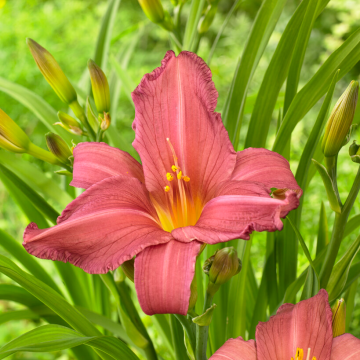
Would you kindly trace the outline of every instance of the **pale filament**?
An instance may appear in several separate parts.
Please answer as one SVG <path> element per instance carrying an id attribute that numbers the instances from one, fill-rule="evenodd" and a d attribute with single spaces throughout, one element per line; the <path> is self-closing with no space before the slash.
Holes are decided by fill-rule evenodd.
<path id="1" fill-rule="evenodd" d="M 155 204 L 161 224 L 164 230 L 171 232 L 173 229 L 190 225 L 194 225 L 200 215 L 202 209 L 199 198 L 195 205 L 190 186 L 188 183 L 191 181 L 190 177 L 185 174 L 179 165 L 175 150 L 169 138 L 166 138 L 168 144 L 173 157 L 174 163 L 166 174 L 165 177 L 166 180 L 164 188 L 166 195 L 166 208 L 163 208 Z"/>
<path id="2" fill-rule="evenodd" d="M 304 354 L 303 349 L 299 348 L 297 348 L 296 352 L 295 357 L 291 357 L 291 360 L 313 360 L 317 360 L 315 356 L 314 355 L 311 359 L 310 353 L 311 355 L 311 348 L 308 348 L 307 355 L 306 359 L 304 358 Z"/>

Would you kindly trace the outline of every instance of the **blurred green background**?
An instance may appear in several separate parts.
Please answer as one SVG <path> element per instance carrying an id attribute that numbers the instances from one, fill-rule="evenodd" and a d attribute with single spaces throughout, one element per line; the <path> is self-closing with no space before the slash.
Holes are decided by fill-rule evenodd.
<path id="1" fill-rule="evenodd" d="M 57 110 L 66 110 L 37 68 L 25 42 L 26 37 L 31 37 L 53 54 L 73 84 L 82 86 L 88 83 L 86 63 L 93 55 L 101 19 L 107 7 L 107 0 L 0 0 L 0 76 L 29 88 L 45 99 Z M 116 18 L 109 58 L 115 57 L 123 62 L 129 48 L 135 46 L 127 67 L 128 83 L 122 87 L 116 114 L 112 112 L 113 124 L 117 130 L 120 147 L 136 156 L 131 146 L 134 136 L 131 126 L 134 115 L 134 108 L 129 96 L 144 74 L 158 66 L 165 53 L 171 46 L 167 33 L 157 26 L 149 22 L 135 0 L 122 0 Z M 360 9 L 358 0 L 331 0 L 328 6 L 316 21 L 305 58 L 300 85 L 309 79 L 324 61 L 349 35 L 356 28 L 360 26 Z M 215 84 L 219 92 L 218 111 L 221 110 L 237 64 L 256 13 L 261 4 L 261 0 L 246 0 L 241 2 L 221 37 L 210 64 Z M 333 220 L 320 177 L 316 175 L 313 179 L 305 199 L 301 232 L 313 256 L 314 256 L 321 201 L 325 201 L 330 229 Z M 46 149 L 44 135 L 48 130 L 29 110 L 7 95 L 0 92 L 0 107 L 21 126 L 36 144 Z M 28 222 L 0 181 L 0 227 L 21 241 L 22 233 Z M 284 28 L 300 1 L 289 0 L 261 60 L 252 82 L 249 94 L 254 97 L 259 88 L 262 78 Z M 291 166 L 294 171 L 320 106 L 315 106 L 297 126 L 291 144 Z M 198 54 L 206 60 L 217 33 L 233 3 L 229 0 L 220 0 L 219 10 L 211 27 L 201 40 Z M 349 159 L 346 146 L 340 153 L 339 183 L 340 193 L 346 196 L 358 167 Z M 0 324 L 0 345 L 34 327 L 33 323 L 22 321 Z M 261 276 L 265 251 L 265 234 L 258 234 L 252 248 L 252 263 L 257 277 Z M 360 63 L 337 84 L 334 101 L 341 94 L 352 79 L 359 79 Z M 18 155 L 33 163 L 58 182 L 65 181 L 54 173 L 52 167 L 27 155 Z M 350 332 L 360 337 L 360 296 L 357 295 L 354 315 Z M 13 355 L 11 359 L 68 359 L 66 352 L 52 355 Z M 340 254 L 357 237 L 358 231 L 344 240 Z M 12 303 L 0 301 L 0 313 L 15 308 Z M 299 272 L 307 266 L 307 261 L 300 249 Z M 249 114 L 245 114 L 241 137 L 243 145 Z M 109 78 L 116 76 L 111 69 L 111 62 L 108 62 L 107 68 L 103 69 Z M 352 214 L 360 214 L 360 201 L 356 201 Z M 273 123 L 270 132 L 275 133 L 277 113 L 274 113 Z M 160 353 L 162 348 L 160 336 L 154 334 Z M 171 2 L 164 0 L 164 7 L 171 10 Z M 0 282 L 10 282 L 5 276 L 0 275 Z M 183 14 L 184 20 L 190 6 L 186 5 Z M 359 105 L 355 121 L 360 119 Z M 274 136 L 269 136 L 269 149 Z M 360 141 L 359 130 L 354 138 Z"/>

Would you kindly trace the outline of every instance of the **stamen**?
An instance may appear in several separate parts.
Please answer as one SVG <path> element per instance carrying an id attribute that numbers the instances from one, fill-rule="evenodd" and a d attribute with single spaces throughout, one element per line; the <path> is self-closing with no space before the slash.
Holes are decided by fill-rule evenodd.
<path id="1" fill-rule="evenodd" d="M 170 191 L 170 187 L 169 186 L 165 186 L 164 188 L 165 192 L 169 192 Z"/>
<path id="2" fill-rule="evenodd" d="M 189 182 L 190 181 L 190 177 L 186 176 L 184 176 L 183 179 L 185 182 Z"/>
<path id="3" fill-rule="evenodd" d="M 182 176 L 182 171 L 179 171 L 177 175 L 178 180 L 181 180 Z"/>
<path id="4" fill-rule="evenodd" d="M 166 175 L 166 177 L 168 181 L 172 181 L 173 179 L 173 175 L 172 174 L 168 172 Z"/>
<path id="5" fill-rule="evenodd" d="M 176 173 L 177 169 L 178 170 L 180 169 L 176 166 L 174 165 L 173 164 L 171 168 L 174 173 Z"/>

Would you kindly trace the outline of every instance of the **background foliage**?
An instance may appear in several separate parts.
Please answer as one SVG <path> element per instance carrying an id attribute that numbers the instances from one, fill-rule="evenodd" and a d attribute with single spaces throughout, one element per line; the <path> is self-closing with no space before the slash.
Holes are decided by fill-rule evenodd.
<path id="1" fill-rule="evenodd" d="M 84 84 L 88 82 L 86 64 L 88 59 L 93 57 L 96 40 L 102 18 L 106 10 L 108 2 L 104 0 L 23 0 L 9 1 L 1 0 L 0 5 L 0 30 L 1 36 L 0 59 L 0 77 L 24 86 L 38 94 L 58 110 L 67 111 L 37 69 L 25 42 L 26 37 L 33 38 L 53 54 L 73 84 Z M 131 146 L 134 136 L 131 126 L 134 115 L 134 108 L 129 96 L 144 74 L 158 66 L 166 51 L 170 48 L 169 37 L 160 27 L 148 21 L 137 2 L 132 0 L 122 0 L 115 21 L 107 67 L 103 69 L 110 80 L 116 77 L 112 64 L 116 58 L 122 62 L 129 55 L 128 48 L 135 46 L 127 65 L 127 78 L 123 80 L 116 113 L 112 112 L 113 124 L 116 128 L 118 139 L 117 146 L 137 157 Z M 328 6 L 315 22 L 306 53 L 301 75 L 299 88 L 308 81 L 330 54 L 346 40 L 352 32 L 360 26 L 360 10 L 356 0 L 331 0 Z M 210 64 L 216 88 L 219 92 L 218 111 L 222 109 L 232 80 L 237 63 L 257 12 L 261 4 L 260 0 L 246 0 L 240 2 L 221 37 Z M 320 177 L 317 173 L 310 183 L 305 199 L 300 231 L 314 259 L 315 257 L 318 225 L 321 203 L 324 202 L 330 230 L 333 222 L 333 214 L 330 210 Z M 243 148 L 251 111 L 251 107 L 271 58 L 287 23 L 300 2 L 296 0 L 289 0 L 271 37 L 250 85 L 246 110 L 240 135 L 239 150 Z M 33 113 L 5 93 L 0 92 L 0 107 L 19 124 L 37 145 L 46 148 L 44 134 L 48 131 Z M 22 233 L 29 221 L 0 181 L 0 228 L 10 234 L 20 242 L 22 238 Z M 290 163 L 294 172 L 321 105 L 320 101 L 298 125 L 292 135 Z M 203 59 L 207 60 L 215 37 L 233 3 L 229 0 L 220 0 L 219 10 L 211 27 L 201 40 L 198 53 Z M 356 166 L 350 159 L 345 146 L 339 156 L 339 192 L 345 197 L 349 190 L 356 172 Z M 0 345 L 37 326 L 39 322 L 19 320 L 0 324 Z M 265 244 L 266 234 L 256 234 L 256 240 L 252 244 L 250 257 L 256 280 L 260 282 L 265 260 Z M 165 359 L 169 358 L 168 349 L 163 338 L 150 318 L 142 315 L 150 334 L 155 340 L 155 346 L 159 354 Z M 64 186 L 65 179 L 54 174 L 52 166 L 27 155 L 18 155 L 46 173 L 47 177 Z M 360 338 L 360 295 L 356 292 L 354 312 L 350 323 L 349 332 Z M 349 82 L 359 77 L 360 62 L 336 86 L 334 100 L 342 93 Z M 278 112 L 274 112 L 266 147 L 271 148 L 275 135 Z M 0 301 L 0 314 L 23 307 L 12 302 Z M 36 355 L 38 359 L 68 359 L 68 352 Z M 360 232 L 356 231 L 343 241 L 340 251 L 342 255 Z M 305 255 L 299 248 L 298 275 L 308 266 Z M 61 280 L 49 262 L 42 261 L 42 265 L 52 273 L 56 282 L 61 284 Z M 356 201 L 351 215 L 360 214 L 360 202 Z M 30 355 L 21 353 L 12 356 L 13 359 L 34 358 Z M 9 283 L 9 279 L 0 274 L 0 283 Z M 172 9 L 171 1 L 163 1 L 165 8 Z M 189 10 L 186 6 L 182 15 L 184 23 Z M 360 122 L 360 105 L 354 122 Z M 62 207 L 48 200 L 60 212 Z M 0 253 L 9 256 L 1 247 Z M 208 254 L 213 253 L 210 246 Z M 359 254 L 354 262 L 360 260 Z"/>

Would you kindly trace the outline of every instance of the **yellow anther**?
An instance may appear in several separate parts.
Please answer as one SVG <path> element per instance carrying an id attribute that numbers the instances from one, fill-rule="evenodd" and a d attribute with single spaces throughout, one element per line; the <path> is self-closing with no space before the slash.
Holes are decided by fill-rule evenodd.
<path id="1" fill-rule="evenodd" d="M 169 186 L 165 186 L 164 188 L 165 192 L 169 192 L 170 191 L 170 187 Z"/>
<path id="2" fill-rule="evenodd" d="M 190 181 L 190 177 L 186 176 L 184 176 L 183 179 L 185 182 L 189 182 Z"/>
<path id="3" fill-rule="evenodd" d="M 171 168 L 174 173 L 178 170 L 179 170 L 179 167 L 178 167 L 174 165 L 172 165 Z"/>
<path id="4" fill-rule="evenodd" d="M 171 173 L 167 173 L 166 176 L 166 177 L 168 181 L 172 181 L 173 179 L 173 175 Z"/>
<path id="5" fill-rule="evenodd" d="M 182 177 L 182 173 L 180 170 L 178 174 L 177 173 L 177 177 L 180 181 Z"/>

